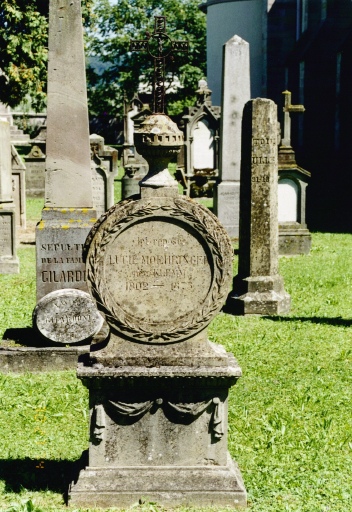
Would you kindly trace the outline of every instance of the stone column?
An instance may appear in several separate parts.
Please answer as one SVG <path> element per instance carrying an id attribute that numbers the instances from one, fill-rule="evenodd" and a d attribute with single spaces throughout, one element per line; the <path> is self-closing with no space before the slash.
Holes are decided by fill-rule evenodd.
<path id="1" fill-rule="evenodd" d="M 16 232 L 15 209 L 12 193 L 11 149 L 10 136 L 10 124 L 4 120 L 0 120 L 0 273 L 19 273 L 19 263 L 16 254 Z"/>
<path id="2" fill-rule="evenodd" d="M 82 259 L 82 248 L 88 233 L 96 219 L 96 213 L 93 207 L 88 116 L 81 7 L 81 0 L 49 0 L 49 50 L 47 128 L 45 184 L 45 206 L 42 212 L 42 218 L 36 229 L 37 267 L 37 301 L 50 292 L 64 288 L 75 288 L 86 291 L 85 269 Z"/>
<path id="3" fill-rule="evenodd" d="M 283 280 L 278 271 L 278 139 L 277 107 L 271 100 L 258 98 L 248 102 L 245 106 L 243 114 L 242 135 L 241 193 L 240 212 L 239 255 L 238 275 L 234 279 L 233 290 L 228 299 L 227 306 L 230 312 L 237 314 L 256 314 L 267 315 L 287 313 L 290 307 L 290 297 L 284 290 Z"/>
<path id="4" fill-rule="evenodd" d="M 220 183 L 215 193 L 214 204 L 214 211 L 231 238 L 238 238 L 239 230 L 239 208 L 241 149 L 241 124 L 243 107 L 250 97 L 249 44 L 236 35 L 223 46 L 223 82 L 221 123 L 220 174 Z"/>

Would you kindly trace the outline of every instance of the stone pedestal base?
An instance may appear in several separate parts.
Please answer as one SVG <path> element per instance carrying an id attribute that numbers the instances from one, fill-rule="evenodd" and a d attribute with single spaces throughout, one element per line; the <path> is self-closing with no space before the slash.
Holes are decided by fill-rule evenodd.
<path id="1" fill-rule="evenodd" d="M 223 181 L 215 188 L 214 199 L 214 213 L 224 227 L 231 238 L 238 238 L 239 234 L 239 212 L 240 190 L 240 181 Z"/>
<path id="2" fill-rule="evenodd" d="M 153 466 L 115 467 L 111 468 L 101 467 L 89 467 L 81 472 L 77 483 L 73 484 L 69 492 L 69 503 L 78 506 L 83 506 L 108 508 L 115 506 L 127 508 L 136 503 L 152 501 L 164 506 L 204 506 L 229 507 L 246 506 L 246 493 L 239 468 L 228 455 L 228 460 L 226 466 L 212 466 L 202 467 L 198 466 L 182 467 Z"/>
<path id="3" fill-rule="evenodd" d="M 237 315 L 245 315 L 249 314 L 264 315 L 276 315 L 289 313 L 291 301 L 290 295 L 284 289 L 282 277 L 278 276 L 250 277 L 242 279 L 238 276 L 235 276 L 233 290 L 229 296 L 224 310 L 229 313 Z"/>
<path id="4" fill-rule="evenodd" d="M 309 254 L 311 247 L 311 235 L 308 229 L 302 227 L 297 223 L 293 225 L 279 225 L 279 255 L 291 256 L 303 254 Z"/>
<path id="5" fill-rule="evenodd" d="M 69 499 L 77 506 L 118 507 L 128 507 L 141 500 L 153 501 L 170 506 L 184 505 L 203 506 L 246 506 L 246 493 L 239 470 L 228 454 L 227 445 L 228 390 L 241 375 L 241 370 L 232 354 L 227 354 L 227 364 L 222 366 L 127 366 L 109 367 L 96 362 L 92 366 L 79 364 L 77 375 L 89 389 L 90 405 L 90 429 L 89 464 L 80 474 L 77 481 L 70 486 Z"/>

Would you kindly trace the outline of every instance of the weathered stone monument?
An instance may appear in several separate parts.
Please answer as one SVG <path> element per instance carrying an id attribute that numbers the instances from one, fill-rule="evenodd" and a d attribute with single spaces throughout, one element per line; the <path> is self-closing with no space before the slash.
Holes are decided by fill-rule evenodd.
<path id="1" fill-rule="evenodd" d="M 183 166 L 178 165 L 178 170 L 182 175 L 181 183 L 185 184 L 186 190 L 186 195 L 190 197 L 206 196 L 213 197 L 213 189 L 219 173 L 219 167 L 218 160 L 219 154 L 220 106 L 212 106 L 211 95 L 211 90 L 209 89 L 205 80 L 200 80 L 197 92 L 197 100 L 195 105 L 191 107 L 186 107 L 184 114 L 181 121 L 181 128 L 184 134 L 184 161 Z"/>
<path id="2" fill-rule="evenodd" d="M 277 107 L 271 100 L 258 98 L 248 102 L 245 106 L 243 114 L 242 133 L 242 145 L 240 222 L 238 275 L 234 278 L 232 291 L 228 298 L 226 310 L 235 314 L 251 314 L 270 315 L 287 313 L 290 308 L 290 297 L 285 290 L 282 277 L 279 273 L 278 264 L 278 202 L 277 198 L 278 190 L 278 134 Z"/>
<path id="3" fill-rule="evenodd" d="M 136 93 L 130 102 L 125 96 L 124 101 L 124 140 L 122 156 L 122 166 L 124 167 L 125 173 L 122 179 L 122 199 L 128 198 L 135 194 L 139 193 L 139 181 L 146 175 L 148 168 L 147 162 L 137 151 L 134 142 L 134 134 L 140 125 L 151 112 L 148 105 L 143 103 Z"/>
<path id="4" fill-rule="evenodd" d="M 45 185 L 45 159 L 46 149 L 47 127 L 46 126 L 41 126 L 35 138 L 30 140 L 31 148 L 29 152 L 24 156 L 26 168 L 26 193 L 27 197 L 44 197 Z"/>
<path id="5" fill-rule="evenodd" d="M 291 93 L 288 91 L 284 91 L 285 101 L 284 110 L 284 135 L 279 146 L 278 163 L 279 180 L 278 185 L 278 210 L 279 232 L 279 254 L 284 255 L 289 255 L 308 254 L 311 246 L 311 234 L 307 228 L 306 219 L 306 190 L 311 173 L 297 165 L 294 151 L 291 145 L 291 124 L 290 113 L 295 112 L 304 112 L 304 105 L 291 105 Z"/>
<path id="6" fill-rule="evenodd" d="M 25 229 L 26 227 L 26 197 L 25 176 L 26 168 L 17 150 L 13 144 L 11 144 L 11 162 L 12 184 L 12 192 L 15 208 L 16 226 Z"/>
<path id="7" fill-rule="evenodd" d="M 235 34 L 223 47 L 223 85 L 221 115 L 220 168 L 220 183 L 215 191 L 214 202 L 214 211 L 232 239 L 239 237 L 240 174 L 241 162 L 241 128 L 242 114 L 245 103 L 250 99 L 249 44 Z"/>
<path id="8" fill-rule="evenodd" d="M 232 355 L 207 340 L 206 328 L 225 300 L 231 280 L 232 248 L 227 234 L 215 216 L 192 200 L 179 195 L 177 183 L 168 172 L 167 164 L 182 146 L 182 134 L 174 123 L 164 113 L 163 102 L 165 41 L 175 50 L 185 50 L 185 42 L 171 42 L 165 32 L 165 17 L 156 17 L 154 34 L 150 36 L 158 49 L 154 57 L 156 71 L 154 113 L 145 120 L 136 136 L 136 148 L 149 162 L 149 172 L 141 182 L 140 197 L 120 202 L 98 221 L 88 237 L 85 249 L 90 292 L 111 327 L 109 342 L 91 349 L 89 357 L 79 365 L 77 375 L 89 389 L 91 414 L 90 429 L 89 462 L 69 491 L 70 501 L 79 506 L 128 507 L 139 500 L 151 500 L 174 506 L 181 504 L 241 507 L 246 504 L 246 494 L 239 470 L 227 452 L 227 398 L 229 389 L 241 375 L 241 371 Z M 132 42 L 132 49 L 150 49 L 148 40 Z"/>
<path id="9" fill-rule="evenodd" d="M 33 313 L 33 323 L 39 333 L 46 343 L 56 343 L 68 345 L 81 343 L 89 343 L 95 335 L 99 333 L 103 325 L 103 318 L 96 308 L 89 294 L 80 290 L 72 289 L 63 289 L 49 293 L 38 302 Z"/>
<path id="10" fill-rule="evenodd" d="M 104 142 L 104 138 L 96 134 L 92 134 L 90 137 L 91 157 L 92 179 L 93 205 L 96 210 L 97 219 L 114 204 L 114 179 L 118 171 L 118 154 L 117 150 L 105 145 Z"/>
<path id="11" fill-rule="evenodd" d="M 13 191 L 11 167 L 11 154 L 10 131 L 10 126 L 8 122 L 0 118 L 0 273 L 19 273 L 19 263 L 16 252 L 16 229 L 15 206 L 13 199 Z"/>
<path id="12" fill-rule="evenodd" d="M 49 9 L 49 54 L 48 77 L 47 123 L 45 186 L 45 202 L 41 220 L 36 228 L 37 290 L 37 301 L 50 292 L 65 288 L 71 288 L 87 291 L 85 266 L 82 259 L 82 250 L 87 234 L 97 218 L 93 206 L 89 134 L 82 19 L 80 0 L 50 0 Z"/>

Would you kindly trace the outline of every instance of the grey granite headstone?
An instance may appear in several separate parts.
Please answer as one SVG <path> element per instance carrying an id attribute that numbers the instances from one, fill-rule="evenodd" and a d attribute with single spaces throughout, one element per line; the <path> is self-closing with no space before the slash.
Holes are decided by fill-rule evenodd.
<path id="1" fill-rule="evenodd" d="M 220 182 L 215 191 L 214 204 L 214 212 L 227 231 L 230 237 L 238 238 L 239 232 L 240 177 L 241 157 L 241 130 L 242 112 L 245 104 L 250 98 L 249 44 L 236 35 L 223 46 L 223 82 L 221 116 L 220 166 Z"/>
<path id="2" fill-rule="evenodd" d="M 13 189 L 11 167 L 11 154 L 10 131 L 10 126 L 8 122 L 0 119 L 0 273 L 19 273 L 19 263 L 16 252 L 16 229 L 15 206 L 13 199 Z"/>
<path id="3" fill-rule="evenodd" d="M 239 253 L 238 275 L 234 278 L 233 289 L 229 297 L 227 305 L 228 311 L 237 314 L 254 314 L 267 315 L 287 313 L 290 308 L 290 297 L 285 290 L 282 278 L 279 274 L 278 263 L 278 139 L 277 107 L 271 100 L 258 98 L 248 102 L 243 112 L 241 186 Z"/>
<path id="4" fill-rule="evenodd" d="M 41 299 L 37 304 L 33 314 L 33 324 L 44 339 L 53 342 L 67 345 L 85 342 L 89 342 L 95 334 L 99 332 L 103 324 L 103 318 L 96 308 L 89 294 L 75 289 L 67 289 L 65 290 L 58 290 L 50 293 Z"/>
<path id="5" fill-rule="evenodd" d="M 206 328 L 221 308 L 229 289 L 232 273 L 232 247 L 226 232 L 214 215 L 191 199 L 178 195 L 177 183 L 168 172 L 168 163 L 182 145 L 182 134 L 167 116 L 154 113 L 145 120 L 135 138 L 137 150 L 148 160 L 150 171 L 141 183 L 141 197 L 118 202 L 93 228 L 86 242 L 87 277 L 91 294 L 112 329 L 109 342 L 98 350 L 91 350 L 89 358 L 78 367 L 78 376 L 89 389 L 91 414 L 90 431 L 89 462 L 69 491 L 70 502 L 78 506 L 90 506 L 127 508 L 140 500 L 157 501 L 162 505 L 241 506 L 246 505 L 246 493 L 239 469 L 227 452 L 227 404 L 228 390 L 241 375 L 241 370 L 232 355 L 208 340 Z"/>
<path id="6" fill-rule="evenodd" d="M 45 192 L 45 204 L 42 214 L 42 218 L 36 229 L 37 289 L 37 300 L 52 291 L 64 288 L 75 288 L 87 291 L 85 276 L 85 268 L 82 258 L 82 247 L 89 231 L 96 219 L 96 212 L 93 207 L 89 131 L 82 21 L 80 0 L 49 0 L 49 49 L 47 117 Z"/>

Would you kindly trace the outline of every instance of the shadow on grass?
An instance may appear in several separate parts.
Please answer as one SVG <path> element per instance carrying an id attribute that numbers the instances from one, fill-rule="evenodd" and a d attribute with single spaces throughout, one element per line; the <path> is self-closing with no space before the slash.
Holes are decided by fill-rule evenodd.
<path id="1" fill-rule="evenodd" d="M 48 460 L 42 459 L 36 460 L 30 459 L 12 460 L 8 459 L 4 460 L 0 460 L 0 480 L 5 481 L 5 492 L 19 492 L 24 488 L 30 491 L 41 491 L 48 490 L 62 494 L 67 502 L 68 485 L 73 481 L 77 481 L 78 476 L 81 469 L 88 465 L 88 450 L 85 450 L 79 460 L 74 461 L 60 460 Z"/>
<path id="2" fill-rule="evenodd" d="M 263 316 L 262 318 L 274 321 L 287 322 L 299 321 L 304 322 L 309 322 L 319 324 L 326 324 L 334 326 L 340 326 L 347 327 L 352 326 L 352 319 L 344 319 L 341 317 L 334 317 L 330 318 L 326 317 L 297 317 L 275 316 Z"/>
<path id="3" fill-rule="evenodd" d="M 31 327 L 27 327 L 23 328 L 8 328 L 4 333 L 2 340 L 0 340 L 0 345 L 3 340 L 2 346 L 6 346 L 6 342 L 14 342 L 18 345 L 25 347 L 32 348 L 64 347 L 67 346 L 63 343 L 60 343 L 48 340 L 41 337 L 37 330 Z M 74 347 L 87 345 L 86 341 L 74 343 Z M 102 336 L 107 336 L 102 328 Z"/>
<path id="4" fill-rule="evenodd" d="M 40 347 L 44 345 L 38 334 L 32 327 L 26 327 L 24 328 L 9 328 L 5 331 L 3 336 L 3 340 L 13 341 L 20 345 L 31 347 Z"/>

